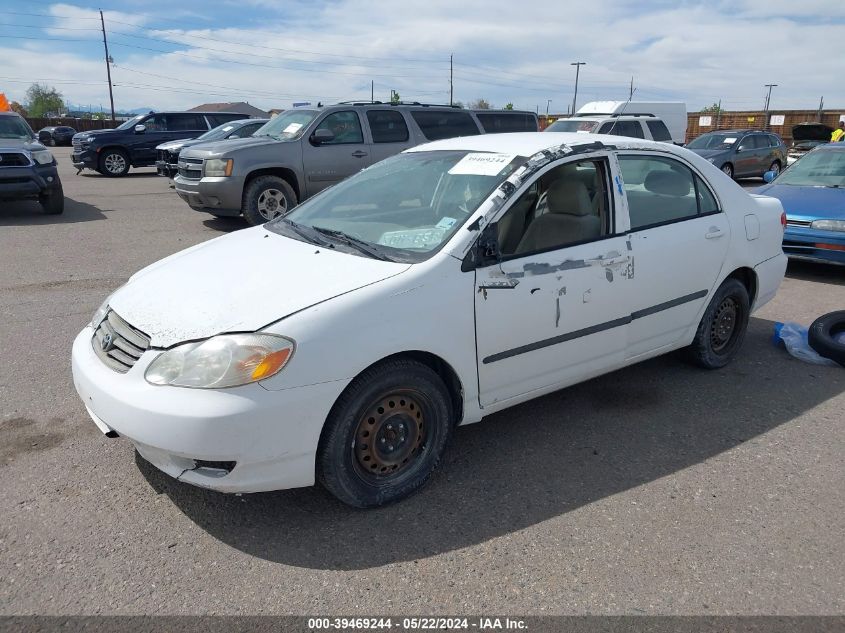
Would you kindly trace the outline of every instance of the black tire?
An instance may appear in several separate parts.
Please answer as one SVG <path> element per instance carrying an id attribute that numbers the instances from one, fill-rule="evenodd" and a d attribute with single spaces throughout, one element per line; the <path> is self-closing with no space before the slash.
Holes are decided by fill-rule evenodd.
<path id="1" fill-rule="evenodd" d="M 728 364 L 738 352 L 744 339 L 750 314 L 750 303 L 747 289 L 738 279 L 730 278 L 724 281 L 714 294 L 701 320 L 692 344 L 687 348 L 688 356 L 692 362 L 706 369 L 718 369 Z"/>
<path id="2" fill-rule="evenodd" d="M 780 173 L 781 169 L 781 164 L 779 160 L 774 160 L 767 171 L 774 171 L 776 176 Z"/>
<path id="3" fill-rule="evenodd" d="M 808 332 L 808 343 L 819 355 L 834 361 L 845 367 L 845 344 L 837 342 L 835 336 L 845 331 L 845 311 L 835 311 L 817 318 L 811 325 Z"/>
<path id="4" fill-rule="evenodd" d="M 333 407 L 322 433 L 317 456 L 317 474 L 321 484 L 343 503 L 360 508 L 371 508 L 399 501 L 419 490 L 427 481 L 439 463 L 454 426 L 453 409 L 447 388 L 438 374 L 428 367 L 412 360 L 398 359 L 384 362 L 365 371 L 348 386 Z"/>
<path id="5" fill-rule="evenodd" d="M 126 175 L 130 168 L 129 156 L 125 151 L 118 148 L 111 148 L 102 152 L 99 158 L 98 165 L 98 171 L 105 176 L 110 177 L 121 177 Z"/>
<path id="6" fill-rule="evenodd" d="M 48 215 L 58 215 L 63 213 L 64 209 L 64 198 L 62 186 L 60 184 L 48 193 L 42 194 L 39 198 L 39 203 L 41 204 L 43 212 Z"/>
<path id="7" fill-rule="evenodd" d="M 726 163 L 720 167 L 721 171 L 727 175 L 729 177 L 733 179 L 734 177 L 734 170 L 733 165 L 729 163 Z"/>
<path id="8" fill-rule="evenodd" d="M 54 138 L 52 137 L 50 137 L 49 141 L 49 145 L 54 147 L 56 146 L 56 142 Z"/>
<path id="9" fill-rule="evenodd" d="M 283 215 L 297 205 L 297 199 L 293 189 L 283 178 L 268 175 L 255 178 L 249 182 L 244 191 L 242 206 L 242 213 L 247 222 L 252 226 L 263 224 L 276 217 Z"/>

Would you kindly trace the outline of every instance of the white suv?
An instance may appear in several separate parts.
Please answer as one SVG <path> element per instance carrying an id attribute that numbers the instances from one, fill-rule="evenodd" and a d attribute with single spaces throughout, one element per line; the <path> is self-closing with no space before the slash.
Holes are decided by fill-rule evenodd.
<path id="1" fill-rule="evenodd" d="M 624 115 L 603 115 L 587 116 L 577 115 L 571 118 L 557 120 L 543 131 L 550 132 L 569 132 L 607 134 L 673 143 L 672 135 L 663 120 L 651 114 L 628 114 Z"/>

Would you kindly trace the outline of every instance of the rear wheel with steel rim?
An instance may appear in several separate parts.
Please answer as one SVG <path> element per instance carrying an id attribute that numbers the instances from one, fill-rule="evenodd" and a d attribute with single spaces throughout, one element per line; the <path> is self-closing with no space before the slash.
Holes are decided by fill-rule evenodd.
<path id="1" fill-rule="evenodd" d="M 750 313 L 750 302 L 748 292 L 744 284 L 735 278 L 729 278 L 718 288 L 706 310 L 698 327 L 694 341 L 688 349 L 690 357 L 697 364 L 710 370 L 725 366 L 736 355 L 744 339 Z"/>
<path id="2" fill-rule="evenodd" d="M 108 177 L 119 177 L 123 176 L 128 172 L 130 167 L 128 155 L 123 150 L 117 149 L 108 149 L 101 153 L 99 161 L 99 172 Z"/>
<path id="3" fill-rule="evenodd" d="M 265 223 L 285 214 L 297 204 L 297 198 L 291 186 L 283 179 L 277 176 L 260 176 L 250 181 L 245 188 L 242 207 L 243 214 L 248 223 L 254 226 Z"/>
<path id="4" fill-rule="evenodd" d="M 436 468 L 452 430 L 454 414 L 449 393 L 439 375 L 427 366 L 408 359 L 398 359 L 385 362 L 368 369 L 352 382 L 335 404 L 323 430 L 318 453 L 318 472 L 321 483 L 340 500 L 355 507 L 375 507 L 397 501 L 413 493 L 423 486 Z"/>

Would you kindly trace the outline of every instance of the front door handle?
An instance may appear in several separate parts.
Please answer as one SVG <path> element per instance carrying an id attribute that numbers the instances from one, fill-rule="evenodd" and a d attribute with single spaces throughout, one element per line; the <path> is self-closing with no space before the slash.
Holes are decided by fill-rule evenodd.
<path id="1" fill-rule="evenodd" d="M 364 157 L 368 155 L 367 152 L 361 151 L 362 150 L 357 150 L 350 155 L 357 158 L 361 158 Z"/>
<path id="2" fill-rule="evenodd" d="M 706 239 L 718 239 L 724 235 L 724 231 L 720 228 L 715 226 L 711 226 L 708 233 L 704 234 Z"/>
<path id="3" fill-rule="evenodd" d="M 501 289 L 514 289 L 520 283 L 515 279 L 504 279 L 502 280 L 492 280 L 480 283 L 478 287 L 479 290 Z"/>

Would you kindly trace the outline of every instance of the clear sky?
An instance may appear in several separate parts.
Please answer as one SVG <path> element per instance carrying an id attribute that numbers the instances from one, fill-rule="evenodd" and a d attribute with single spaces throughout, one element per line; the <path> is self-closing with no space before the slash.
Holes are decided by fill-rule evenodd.
<path id="1" fill-rule="evenodd" d="M 771 108 L 817 108 L 823 95 L 826 108 L 845 109 L 845 2 L 814 0 L 735 0 L 728 2 L 593 0 L 588 2 L 471 0 L 225 0 L 212 2 L 159 0 L 62 3 L 0 0 L 0 92 L 19 102 L 33 80 L 54 86 L 73 104 L 108 109 L 108 92 L 98 8 L 103 8 L 111 55 L 116 109 L 183 109 L 207 102 L 247 101 L 261 108 L 289 107 L 293 101 L 329 102 L 369 98 L 373 81 L 375 99 L 388 100 L 393 89 L 404 99 L 448 104 L 450 83 L 449 55 L 454 55 L 454 99 L 465 103 L 482 97 L 498 108 L 511 101 L 516 108 L 565 113 L 573 98 L 575 69 L 570 62 L 582 61 L 577 100 L 627 99 L 632 76 L 637 100 L 682 100 L 691 112 L 720 100 L 726 109 L 756 109 L 764 106 L 765 84 L 774 83 Z"/>

